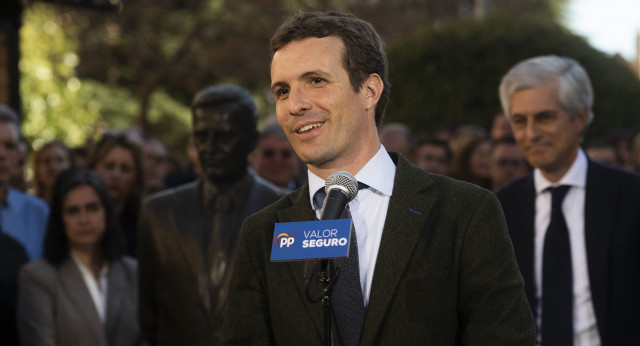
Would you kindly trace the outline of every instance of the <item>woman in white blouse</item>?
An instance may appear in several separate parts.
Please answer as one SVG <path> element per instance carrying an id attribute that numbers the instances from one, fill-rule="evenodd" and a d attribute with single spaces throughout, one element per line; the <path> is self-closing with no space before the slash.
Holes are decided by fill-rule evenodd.
<path id="1" fill-rule="evenodd" d="M 87 170 L 72 169 L 61 174 L 57 179 L 51 205 L 51 211 L 44 243 L 44 258 L 25 265 L 20 272 L 18 298 L 18 326 L 21 345 L 70 345 L 131 346 L 144 344 L 137 322 L 137 285 L 136 262 L 132 259 L 123 257 L 124 245 L 123 236 L 118 229 L 110 196 L 106 186 L 95 172 Z"/>

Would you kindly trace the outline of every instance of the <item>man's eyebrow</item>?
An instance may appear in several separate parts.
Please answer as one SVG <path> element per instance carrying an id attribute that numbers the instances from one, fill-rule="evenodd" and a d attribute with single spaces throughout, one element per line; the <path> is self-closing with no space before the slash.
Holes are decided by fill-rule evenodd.
<path id="1" fill-rule="evenodd" d="M 284 82 L 276 82 L 272 84 L 271 87 L 272 92 L 279 88 L 288 86 L 288 84 Z"/>
<path id="2" fill-rule="evenodd" d="M 556 110 L 550 109 L 548 110 L 543 110 L 534 114 L 534 116 L 549 115 L 554 115 L 558 112 Z"/>
<path id="3" fill-rule="evenodd" d="M 322 71 L 314 70 L 313 71 L 309 71 L 305 73 L 300 76 L 301 79 L 307 78 L 313 76 L 327 77 L 331 75 L 330 74 L 326 72 Z"/>
<path id="4" fill-rule="evenodd" d="M 323 78 L 327 78 L 331 76 L 330 74 L 324 71 L 318 70 L 313 70 L 304 73 L 300 75 L 297 79 L 300 80 L 308 78 L 314 76 L 322 77 Z M 272 92 L 279 88 L 283 87 L 287 87 L 290 85 L 289 84 L 285 82 L 280 81 L 278 82 L 274 82 L 271 86 L 271 88 Z"/>
<path id="5" fill-rule="evenodd" d="M 557 110 L 551 109 L 547 109 L 549 110 L 544 110 L 534 113 L 533 116 L 546 115 L 553 115 L 557 113 Z M 527 117 L 526 116 L 526 114 L 521 112 L 514 112 L 513 114 L 512 112 L 512 117 L 515 116 Z"/>

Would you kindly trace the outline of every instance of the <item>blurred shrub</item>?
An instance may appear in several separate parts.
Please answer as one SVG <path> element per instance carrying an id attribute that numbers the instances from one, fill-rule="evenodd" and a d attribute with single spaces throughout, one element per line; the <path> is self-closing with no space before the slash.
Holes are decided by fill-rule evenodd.
<path id="1" fill-rule="evenodd" d="M 391 98 L 385 117 L 385 122 L 398 121 L 408 124 L 416 133 L 431 132 L 453 124 L 473 124 L 488 128 L 495 113 L 500 111 L 498 88 L 502 76 L 517 62 L 533 56 L 552 54 L 571 57 L 579 61 L 590 75 L 595 93 L 594 111 L 595 119 L 586 137 L 601 136 L 613 128 L 628 128 L 638 132 L 640 128 L 640 81 L 625 64 L 594 49 L 582 38 L 571 34 L 568 30 L 552 21 L 536 17 L 513 17 L 495 14 L 481 21 L 449 22 L 418 30 L 412 35 L 387 47 L 390 66 Z"/>

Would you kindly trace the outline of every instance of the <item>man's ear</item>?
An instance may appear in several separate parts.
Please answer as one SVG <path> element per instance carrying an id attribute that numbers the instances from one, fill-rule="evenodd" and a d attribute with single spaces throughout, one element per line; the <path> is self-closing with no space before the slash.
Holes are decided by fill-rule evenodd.
<path id="1" fill-rule="evenodd" d="M 369 110 L 376 107 L 377 104 L 384 89 L 384 84 L 378 74 L 373 73 L 366 79 L 363 85 L 363 89 L 364 93 L 366 109 Z"/>

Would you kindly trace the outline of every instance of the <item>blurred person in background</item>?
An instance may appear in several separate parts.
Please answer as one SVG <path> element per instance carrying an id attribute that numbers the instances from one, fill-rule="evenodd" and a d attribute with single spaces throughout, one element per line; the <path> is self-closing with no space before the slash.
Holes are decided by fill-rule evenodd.
<path id="1" fill-rule="evenodd" d="M 136 258 L 137 246 L 137 226 L 139 213 L 146 186 L 145 175 L 145 165 L 141 145 L 123 133 L 105 133 L 101 139 L 94 148 L 89 160 L 89 167 L 97 172 L 106 184 L 113 202 L 118 224 L 126 239 L 126 255 Z"/>
<path id="2" fill-rule="evenodd" d="M 458 155 L 456 154 L 461 151 L 461 148 L 466 146 L 468 142 L 475 139 L 479 137 L 488 138 L 486 130 L 484 128 L 474 125 L 463 125 L 455 128 L 448 141 L 449 146 L 452 152 L 452 156 Z"/>
<path id="3" fill-rule="evenodd" d="M 60 173 L 72 167 L 73 164 L 71 151 L 65 144 L 59 141 L 53 141 L 45 144 L 34 154 L 33 158 L 35 191 L 35 195 L 39 197 L 48 203 L 50 203 L 53 191 L 53 187 L 56 179 Z"/>
<path id="4" fill-rule="evenodd" d="M 86 146 L 82 146 L 80 147 L 74 147 L 70 149 L 72 156 L 73 167 L 78 168 L 88 168 L 89 151 Z"/>
<path id="5" fill-rule="evenodd" d="M 20 272 L 18 302 L 18 322 L 21 345 L 85 345 L 108 346 L 134 346 L 144 344 L 137 322 L 137 277 L 135 260 L 123 256 L 124 240 L 117 227 L 114 210 L 108 190 L 99 176 L 94 171 L 70 169 L 62 173 L 56 183 L 51 204 L 51 216 L 48 223 L 44 247 L 44 258 L 27 264 Z"/>
<path id="6" fill-rule="evenodd" d="M 446 141 L 437 138 L 432 136 L 427 135 L 418 138 L 416 142 L 416 146 L 413 153 L 412 163 L 423 169 L 427 172 L 448 176 L 448 169 L 451 159 L 451 152 Z"/>
<path id="7" fill-rule="evenodd" d="M 492 141 L 496 141 L 508 136 L 513 136 L 511 125 L 506 117 L 503 112 L 499 112 L 494 116 L 490 133 L 490 138 Z"/>
<path id="8" fill-rule="evenodd" d="M 499 90 L 503 110 L 510 120 L 516 141 L 523 154 L 535 170 L 495 192 L 502 204 L 513 246 L 525 284 L 527 298 L 536 319 L 538 345 L 621 345 L 636 344 L 640 339 L 640 295 L 640 212 L 640 176 L 614 167 L 603 165 L 588 158 L 579 146 L 594 117 L 593 110 L 594 94 L 587 71 L 573 58 L 549 55 L 530 58 L 517 63 L 502 79 Z"/>
<path id="9" fill-rule="evenodd" d="M 167 149 L 163 142 L 158 138 L 150 136 L 146 136 L 142 146 L 145 158 L 146 170 L 147 195 L 163 190 L 165 186 L 164 181 L 167 171 Z"/>
<path id="10" fill-rule="evenodd" d="M 8 346 L 15 346 L 19 345 L 16 319 L 17 284 L 18 274 L 21 267 L 29 261 L 28 256 L 23 246 L 17 240 L 0 232 L 0 344 Z"/>
<path id="11" fill-rule="evenodd" d="M 520 177 L 528 173 L 531 169 L 519 148 L 515 140 L 511 135 L 492 142 L 491 157 L 491 173 L 492 189 L 495 190 Z"/>
<path id="12" fill-rule="evenodd" d="M 473 132 L 458 134 L 458 136 L 465 136 L 465 139 L 458 137 L 456 149 L 452 151 L 452 157 L 449 172 L 449 176 L 455 179 L 466 181 L 487 189 L 491 189 L 491 164 L 490 160 L 491 150 L 491 143 L 489 139 L 484 136 Z"/>
<path id="13" fill-rule="evenodd" d="M 18 144 L 20 135 L 18 114 L 11 108 L 0 104 L 0 231 L 19 241 L 24 247 L 31 260 L 41 257 L 43 242 L 49 210 L 47 204 L 38 198 L 15 189 L 10 186 L 11 175 L 15 172 L 16 162 L 18 158 Z"/>
<path id="14" fill-rule="evenodd" d="M 388 152 L 399 152 L 408 159 L 412 158 L 413 144 L 414 146 L 412 132 L 408 126 L 402 123 L 387 123 L 389 124 L 382 125 L 379 130 L 379 140 Z"/>
<path id="15" fill-rule="evenodd" d="M 171 188 L 175 187 L 192 182 L 202 175 L 203 171 L 199 161 L 197 148 L 196 148 L 193 135 L 189 135 L 186 141 L 186 154 L 188 161 L 186 169 L 179 169 L 168 174 L 165 178 L 165 188 Z"/>
<path id="16" fill-rule="evenodd" d="M 25 165 L 28 159 L 29 153 L 29 147 L 25 139 L 21 135 L 18 142 L 15 166 L 10 178 L 9 185 L 16 190 L 25 191 L 29 189 L 28 183 L 25 179 Z"/>
<path id="17" fill-rule="evenodd" d="M 256 173 L 262 178 L 278 186 L 292 190 L 302 185 L 298 179 L 300 175 L 301 162 L 295 153 L 282 128 L 277 122 L 273 122 L 266 125 L 262 130 L 256 146 L 250 157 L 251 166 Z"/>
<path id="18" fill-rule="evenodd" d="M 584 150 L 588 157 L 593 160 L 611 166 L 618 166 L 618 156 L 617 147 L 615 143 L 608 138 L 597 138 L 590 141 L 584 146 Z"/>
<path id="19" fill-rule="evenodd" d="M 632 132 L 628 129 L 619 128 L 610 131 L 609 137 L 612 142 L 616 148 L 617 155 L 616 166 L 620 168 L 629 170 L 633 170 L 631 151 L 631 144 L 633 136 Z"/>

